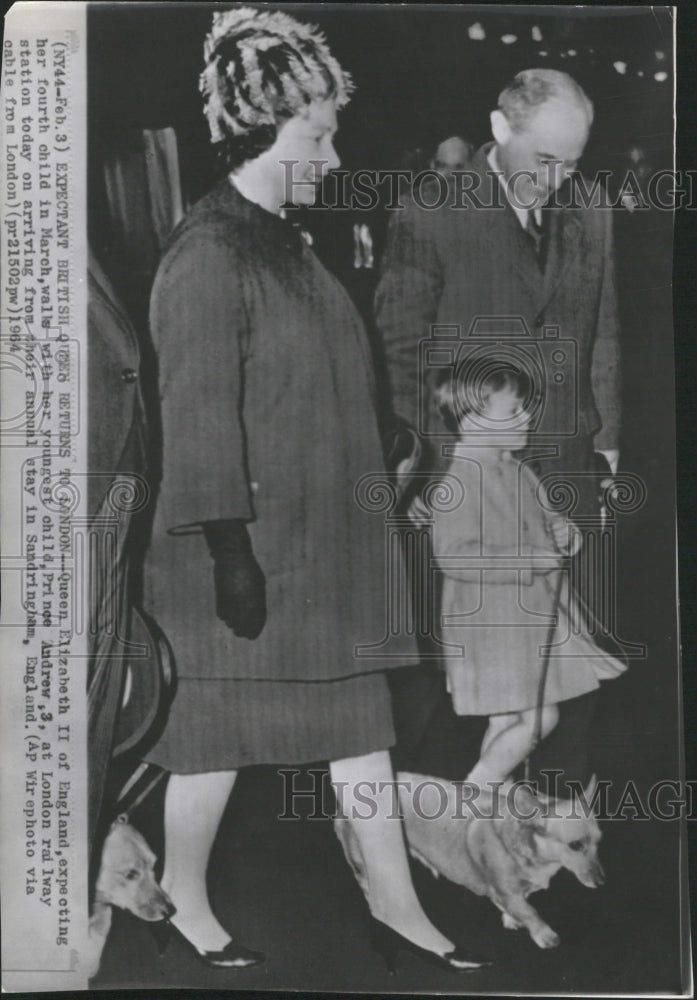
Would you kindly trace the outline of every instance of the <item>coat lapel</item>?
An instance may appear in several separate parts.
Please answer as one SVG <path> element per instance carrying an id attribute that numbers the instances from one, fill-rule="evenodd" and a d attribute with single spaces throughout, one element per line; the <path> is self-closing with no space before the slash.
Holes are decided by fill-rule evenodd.
<path id="1" fill-rule="evenodd" d="M 578 210 L 560 208 L 549 210 L 549 228 L 547 258 L 542 294 L 539 304 L 540 309 L 548 303 L 561 282 L 567 269 L 579 253 L 582 231 Z"/>
<path id="2" fill-rule="evenodd" d="M 511 206 L 507 203 L 503 212 L 499 213 L 506 228 L 505 232 L 497 233 L 494 237 L 499 255 L 502 244 L 511 248 L 511 264 L 522 279 L 530 288 L 536 299 L 542 294 L 544 278 L 530 238 L 523 229 Z"/>
<path id="3" fill-rule="evenodd" d="M 499 179 L 492 171 L 488 159 L 488 154 L 493 144 L 489 143 L 482 148 L 474 155 L 473 164 L 482 178 L 481 199 L 485 204 L 504 204 L 504 209 L 491 209 L 483 235 L 483 240 L 492 247 L 492 259 L 501 260 L 503 247 L 506 255 L 500 266 L 509 267 L 514 270 L 531 290 L 539 311 L 549 302 L 562 280 L 567 269 L 579 252 L 582 232 L 582 227 L 578 209 L 552 208 L 548 210 L 548 222 L 549 230 L 544 274 L 542 274 L 531 242 L 502 191 L 493 190 L 491 185 L 500 185 Z M 563 196 L 557 198 L 563 205 Z"/>
<path id="4" fill-rule="evenodd" d="M 482 230 L 483 242 L 491 247 L 491 259 L 499 262 L 498 267 L 509 268 L 517 273 L 530 289 L 536 299 L 541 295 L 543 286 L 543 277 L 530 239 L 524 231 L 514 211 L 507 200 L 498 177 L 493 171 L 488 160 L 488 154 L 493 144 L 489 142 L 474 155 L 473 164 L 482 179 L 481 187 L 477 191 L 477 195 L 484 205 L 498 206 L 485 211 L 486 223 Z"/>

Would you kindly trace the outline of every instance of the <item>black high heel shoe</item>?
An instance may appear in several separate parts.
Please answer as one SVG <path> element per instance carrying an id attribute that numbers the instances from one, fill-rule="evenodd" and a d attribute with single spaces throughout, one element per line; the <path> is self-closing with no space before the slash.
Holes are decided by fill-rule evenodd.
<path id="1" fill-rule="evenodd" d="M 223 949 L 216 951 L 200 951 L 169 919 L 149 924 L 158 947 L 158 952 L 161 956 L 166 949 L 173 933 L 207 966 L 215 968 L 245 968 L 265 963 L 266 956 L 261 952 L 252 950 L 237 942 L 232 939 Z"/>
<path id="2" fill-rule="evenodd" d="M 472 972 L 492 964 L 492 960 L 485 956 L 473 954 L 460 947 L 441 955 L 415 944 L 389 926 L 371 916 L 370 921 L 370 937 L 372 946 L 382 957 L 391 976 L 395 974 L 398 954 L 400 950 L 407 951 L 436 966 L 454 972 L 461 973 Z"/>

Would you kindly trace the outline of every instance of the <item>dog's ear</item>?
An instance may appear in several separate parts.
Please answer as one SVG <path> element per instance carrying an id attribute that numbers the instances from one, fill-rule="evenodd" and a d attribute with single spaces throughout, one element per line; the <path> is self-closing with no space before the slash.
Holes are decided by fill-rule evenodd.
<path id="1" fill-rule="evenodd" d="M 545 804 L 544 800 L 540 800 L 531 787 L 527 784 L 521 782 L 513 787 L 509 793 L 508 805 L 512 815 L 515 820 L 530 826 L 545 826 L 544 817 Z"/>
<path id="2" fill-rule="evenodd" d="M 149 868 L 153 868 L 157 861 L 157 855 L 152 851 L 147 842 L 143 840 L 143 849 L 144 859 L 146 863 Z"/>
<path id="3" fill-rule="evenodd" d="M 545 828 L 543 823 L 538 827 L 536 818 L 526 819 L 517 818 L 512 812 L 507 811 L 501 823 L 497 825 L 497 834 L 511 855 L 532 857 L 537 852 L 534 843 L 534 837 L 536 833 L 544 833 Z"/>
<path id="4" fill-rule="evenodd" d="M 502 839 L 512 853 L 529 854 L 534 851 L 533 842 L 534 833 L 543 834 L 547 831 L 544 813 L 544 804 L 539 801 L 528 785 L 522 783 L 513 787 L 507 795 L 503 821 L 500 828 Z"/>
<path id="5" fill-rule="evenodd" d="M 588 784 L 584 790 L 584 795 L 586 802 L 590 802 L 592 798 L 597 787 L 597 778 L 595 774 L 593 774 L 590 779 Z"/>

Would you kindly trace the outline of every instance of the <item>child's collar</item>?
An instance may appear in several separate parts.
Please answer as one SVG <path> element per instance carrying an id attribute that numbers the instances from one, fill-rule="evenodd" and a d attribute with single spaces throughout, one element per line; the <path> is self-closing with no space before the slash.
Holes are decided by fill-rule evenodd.
<path id="1" fill-rule="evenodd" d="M 483 443 L 481 435 L 472 434 L 470 435 L 462 435 L 457 441 L 453 449 L 453 454 L 458 455 L 465 454 L 469 457 L 490 463 L 505 462 L 516 462 L 515 457 L 509 449 Z"/>

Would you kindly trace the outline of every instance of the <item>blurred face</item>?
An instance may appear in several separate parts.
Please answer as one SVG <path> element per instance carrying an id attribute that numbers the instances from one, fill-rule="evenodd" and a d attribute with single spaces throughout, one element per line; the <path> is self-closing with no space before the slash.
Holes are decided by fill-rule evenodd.
<path id="1" fill-rule="evenodd" d="M 530 209 L 544 204 L 550 196 L 575 170 L 588 139 L 589 123 L 585 110 L 571 100 L 553 99 L 546 102 L 522 131 L 513 132 L 501 112 L 493 112 L 492 123 L 497 141 L 499 165 L 510 185 L 509 196 L 519 207 Z"/>
<path id="2" fill-rule="evenodd" d="M 333 144 L 337 128 L 336 104 L 333 100 L 314 101 L 301 112 L 285 122 L 279 130 L 274 145 L 259 157 L 258 161 L 264 168 L 278 198 L 278 204 L 311 205 L 316 199 L 318 186 L 327 172 L 338 167 L 340 162 Z"/>
<path id="3" fill-rule="evenodd" d="M 525 410 L 524 402 L 512 389 L 504 388 L 490 394 L 483 403 L 479 412 L 466 414 L 460 426 L 463 432 L 477 430 L 475 441 L 479 444 L 512 451 L 519 450 L 526 446 L 531 414 Z"/>
<path id="4" fill-rule="evenodd" d="M 455 170 L 462 170 L 466 167 L 470 151 L 470 147 L 461 139 L 454 137 L 444 141 L 439 145 L 432 163 L 433 168 L 444 173 Z"/>

